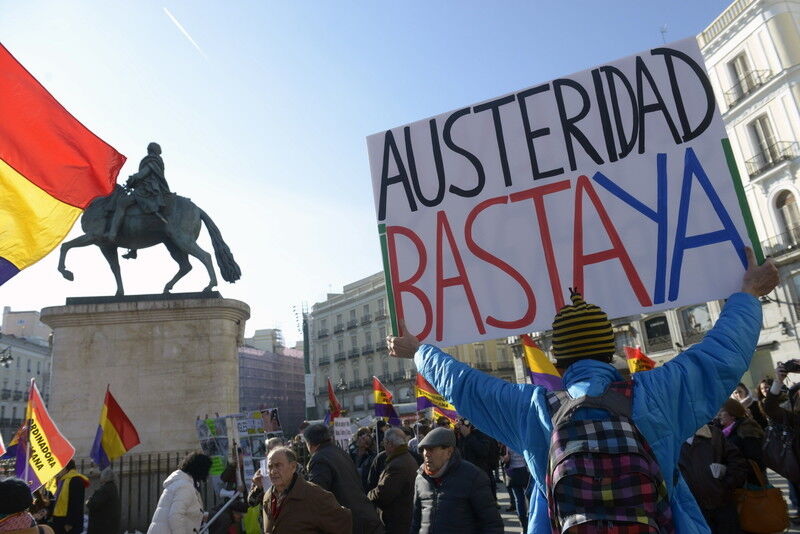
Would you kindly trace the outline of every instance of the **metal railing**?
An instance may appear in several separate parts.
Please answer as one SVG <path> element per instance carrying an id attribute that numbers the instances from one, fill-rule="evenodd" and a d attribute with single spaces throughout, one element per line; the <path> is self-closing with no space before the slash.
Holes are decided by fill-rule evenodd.
<path id="1" fill-rule="evenodd" d="M 375 318 L 376 321 L 385 319 L 387 316 L 386 312 L 382 311 L 380 311 L 376 313 Z"/>
<path id="2" fill-rule="evenodd" d="M 361 350 L 361 354 L 366 355 L 374 352 L 374 348 L 372 344 L 370 343 L 362 346 Z"/>
<path id="3" fill-rule="evenodd" d="M 344 325 L 341 323 L 337 324 L 333 327 L 334 334 L 342 332 L 344 329 Z"/>
<path id="4" fill-rule="evenodd" d="M 370 323 L 372 319 L 371 314 L 363 314 L 361 318 L 361 324 L 364 325 Z"/>
<path id="5" fill-rule="evenodd" d="M 319 365 L 329 365 L 331 362 L 330 357 L 328 356 L 324 356 L 319 358 Z"/>
<path id="6" fill-rule="evenodd" d="M 705 46 L 715 37 L 755 0 L 738 0 L 733 3 L 708 26 L 706 30 L 700 33 L 698 37 L 701 46 Z"/>
<path id="7" fill-rule="evenodd" d="M 655 352 L 667 350 L 674 348 L 672 339 L 670 335 L 665 335 L 663 336 L 658 336 L 650 338 L 646 338 L 645 343 L 648 352 Z"/>
<path id="8" fill-rule="evenodd" d="M 337 352 L 334 356 L 334 360 L 338 362 L 346 359 L 346 353 L 344 352 Z"/>
<path id="9" fill-rule="evenodd" d="M 769 238 L 761 242 L 762 249 L 765 255 L 776 257 L 790 252 L 797 249 L 800 244 L 800 227 L 794 227 L 785 232 Z"/>
<path id="10" fill-rule="evenodd" d="M 741 76 L 738 82 L 729 89 L 723 93 L 727 106 L 732 107 L 749 95 L 762 86 L 772 77 L 772 73 L 768 70 L 750 70 Z"/>
<path id="11" fill-rule="evenodd" d="M 778 141 L 745 162 L 746 169 L 750 177 L 752 178 L 786 161 L 789 161 L 798 157 L 798 142 Z"/>
<path id="12" fill-rule="evenodd" d="M 317 338 L 320 339 L 328 336 L 329 335 L 329 331 L 326 327 L 326 329 L 322 329 L 318 330 L 317 334 Z"/>
<path id="13" fill-rule="evenodd" d="M 360 356 L 360 352 L 359 348 L 351 348 L 348 353 L 348 358 L 355 358 Z"/>
<path id="14" fill-rule="evenodd" d="M 347 329 L 351 329 L 354 328 L 358 325 L 358 321 L 355 319 L 349 319 L 347 323 Z"/>

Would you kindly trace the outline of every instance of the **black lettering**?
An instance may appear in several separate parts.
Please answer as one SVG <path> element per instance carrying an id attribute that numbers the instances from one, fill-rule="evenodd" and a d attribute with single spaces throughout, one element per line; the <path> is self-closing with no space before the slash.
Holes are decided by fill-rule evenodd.
<path id="1" fill-rule="evenodd" d="M 589 140 L 585 135 L 575 124 L 587 116 L 591 106 L 588 93 L 581 85 L 573 80 L 562 78 L 553 81 L 553 89 L 557 104 L 570 166 L 570 168 L 573 172 L 577 167 L 573 144 L 573 138 L 579 142 L 588 156 L 597 164 L 605 163 Z M 580 111 L 574 117 L 567 117 L 567 113 L 563 95 L 563 87 L 567 86 L 571 88 L 580 95 L 582 102 Z"/>
<path id="2" fill-rule="evenodd" d="M 617 133 L 620 143 L 620 148 L 619 159 L 623 159 L 635 148 L 638 131 L 638 125 L 639 121 L 636 96 L 633 88 L 626 76 L 618 68 L 611 66 L 603 66 L 598 70 L 605 73 L 610 95 Z M 627 91 L 631 107 L 632 126 L 630 140 L 626 136 L 619 101 L 617 95 L 615 77 L 620 80 Z"/>
<path id="3" fill-rule="evenodd" d="M 506 104 L 513 102 L 515 98 L 514 94 L 505 97 L 481 104 L 472 108 L 474 114 L 487 110 L 491 110 L 492 114 L 502 171 L 503 173 L 504 182 L 507 187 L 512 185 L 512 180 L 510 171 L 502 126 L 500 111 L 500 107 Z"/>
<path id="4" fill-rule="evenodd" d="M 651 50 L 651 55 L 663 55 L 669 76 L 672 93 L 683 132 L 683 141 L 687 142 L 701 135 L 708 127 L 712 120 L 715 107 L 715 99 L 712 86 L 703 68 L 699 65 L 688 55 L 680 51 L 669 48 L 659 48 Z M 706 98 L 706 112 L 700 124 L 692 131 L 674 68 L 673 58 L 679 58 L 692 69 L 703 88 Z"/>
<path id="5" fill-rule="evenodd" d="M 387 188 L 391 185 L 398 183 L 402 183 L 404 187 L 409 206 L 412 212 L 417 210 L 417 206 L 409 182 L 407 174 L 391 131 L 387 130 L 385 136 L 385 140 L 379 202 L 379 221 L 385 220 L 386 214 Z M 388 177 L 390 152 L 398 169 L 398 174 L 392 177 Z"/>
<path id="6" fill-rule="evenodd" d="M 676 145 L 681 144 L 681 138 L 656 85 L 643 59 L 637 55 L 636 62 L 637 97 L 639 109 L 639 136 L 638 153 L 642 154 L 645 150 L 645 114 L 660 111 L 663 115 L 672 136 Z M 657 102 L 650 104 L 644 105 L 644 99 L 643 82 L 645 78 Z"/>
<path id="7" fill-rule="evenodd" d="M 533 140 L 539 137 L 549 135 L 551 129 L 547 127 L 540 128 L 532 131 L 530 121 L 527 110 L 526 98 L 550 90 L 550 84 L 545 84 L 523 91 L 517 94 L 517 100 L 521 113 L 530 159 L 532 172 L 534 180 L 555 176 L 564 173 L 563 167 L 558 168 L 540 172 L 539 168 L 534 145 Z"/>
<path id="8" fill-rule="evenodd" d="M 466 107 L 453 113 L 446 119 L 443 131 L 443 138 L 446 146 L 454 152 L 464 156 L 475 167 L 477 174 L 477 183 L 473 189 L 465 190 L 451 184 L 449 188 L 450 192 L 463 197 L 473 197 L 478 195 L 482 190 L 485 184 L 485 173 L 482 165 L 479 159 L 473 154 L 462 147 L 455 144 L 452 139 L 451 130 L 456 121 L 461 117 L 470 113 L 470 108 Z"/>
<path id="9" fill-rule="evenodd" d="M 429 207 L 437 206 L 443 198 L 445 191 L 445 178 L 438 138 L 438 133 L 436 129 L 435 119 L 431 119 L 430 123 L 431 133 L 437 170 L 438 183 L 438 187 L 436 195 L 432 200 L 427 199 L 422 192 L 418 176 L 412 144 L 409 125 L 404 128 L 404 133 L 410 178 L 417 198 L 424 206 Z"/>
<path id="10" fill-rule="evenodd" d="M 606 151 L 610 162 L 617 161 L 616 147 L 614 140 L 614 135 L 611 122 L 600 70 L 595 68 L 591 72 L 595 89 L 595 93 L 601 120 L 601 125 L 606 146 Z"/>

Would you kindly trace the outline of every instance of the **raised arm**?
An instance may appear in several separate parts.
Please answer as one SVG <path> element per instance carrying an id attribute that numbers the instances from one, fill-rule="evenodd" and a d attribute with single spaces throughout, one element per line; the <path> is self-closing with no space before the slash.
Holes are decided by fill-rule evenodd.
<path id="1" fill-rule="evenodd" d="M 687 438 L 701 426 L 711 420 L 734 389 L 748 368 L 759 337 L 762 315 L 759 297 L 772 291 L 778 282 L 777 270 L 770 260 L 758 266 L 751 249 L 747 248 L 749 266 L 743 278 L 742 291 L 730 296 L 717 322 L 700 343 L 694 345 L 661 367 L 634 375 L 636 385 L 635 406 L 670 421 L 681 439 Z"/>

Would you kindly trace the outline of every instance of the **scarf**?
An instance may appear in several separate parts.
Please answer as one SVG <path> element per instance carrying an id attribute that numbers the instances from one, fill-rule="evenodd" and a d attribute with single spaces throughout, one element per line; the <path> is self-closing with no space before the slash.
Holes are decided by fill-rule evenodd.
<path id="1" fill-rule="evenodd" d="M 276 493 L 274 486 L 270 499 L 270 503 L 269 516 L 274 520 L 277 518 L 281 511 L 285 499 L 297 481 L 298 475 L 299 474 L 295 473 L 291 482 L 287 488 L 278 495 Z"/>
<path id="2" fill-rule="evenodd" d="M 0 532 L 7 532 L 29 528 L 36 525 L 36 523 L 32 515 L 26 511 L 24 511 L 6 516 L 0 519 Z"/>
<path id="3" fill-rule="evenodd" d="M 735 420 L 734 422 L 729 425 L 722 430 L 723 433 L 725 437 L 729 437 L 733 430 L 736 424 Z"/>

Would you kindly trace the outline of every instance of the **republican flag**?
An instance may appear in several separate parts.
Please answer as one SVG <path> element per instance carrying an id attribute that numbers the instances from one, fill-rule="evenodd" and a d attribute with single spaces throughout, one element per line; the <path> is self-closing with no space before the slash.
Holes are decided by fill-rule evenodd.
<path id="1" fill-rule="evenodd" d="M 340 404 L 334 393 L 333 387 L 331 383 L 330 378 L 327 378 L 327 383 L 329 403 L 329 416 L 331 421 L 336 420 L 334 419 L 341 416 L 342 409 Z"/>
<path id="2" fill-rule="evenodd" d="M 526 333 L 521 336 L 524 355 L 524 360 L 532 384 L 542 386 L 551 391 L 563 390 L 563 384 L 561 376 L 553 364 L 531 338 Z"/>
<path id="3" fill-rule="evenodd" d="M 624 349 L 626 356 L 628 366 L 631 374 L 641 371 L 645 371 L 653 369 L 657 365 L 655 361 L 651 359 L 642 352 L 639 347 L 634 348 L 625 346 Z"/>
<path id="4" fill-rule="evenodd" d="M 400 426 L 400 419 L 392 403 L 392 395 L 382 384 L 377 377 L 373 376 L 373 387 L 375 410 L 375 417 L 388 418 L 389 425 Z"/>
<path id="5" fill-rule="evenodd" d="M 15 469 L 17 477 L 27 482 L 33 492 L 54 478 L 74 456 L 75 450 L 68 440 L 62 435 L 48 413 L 33 379 L 32 378 L 30 387 L 24 427 L 17 435 L 18 441 L 16 445 L 16 464 Z"/>
<path id="6" fill-rule="evenodd" d="M 417 411 L 421 411 L 432 407 L 434 415 L 444 416 L 448 418 L 451 422 L 455 422 L 459 417 L 455 407 L 440 395 L 426 379 L 419 373 L 417 373 L 415 387 L 416 391 Z"/>
<path id="7" fill-rule="evenodd" d="M 121 456 L 140 443 L 137 431 L 127 416 L 118 404 L 111 393 L 108 387 L 105 398 L 95 439 L 89 456 L 101 470 L 109 466 L 112 461 Z"/>
<path id="8" fill-rule="evenodd" d="M 126 158 L 96 136 L 65 110 L 47 91 L 4 47 L 0 44 L 0 285 L 47 254 L 63 240 L 88 204 L 96 197 L 110 194 Z"/>

